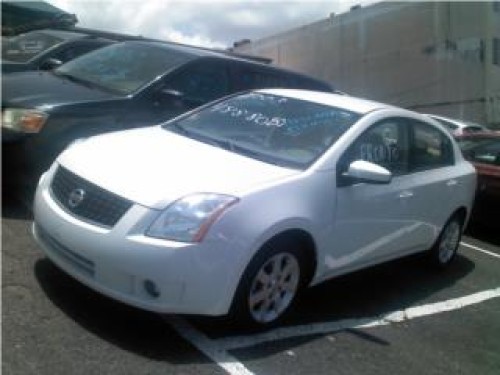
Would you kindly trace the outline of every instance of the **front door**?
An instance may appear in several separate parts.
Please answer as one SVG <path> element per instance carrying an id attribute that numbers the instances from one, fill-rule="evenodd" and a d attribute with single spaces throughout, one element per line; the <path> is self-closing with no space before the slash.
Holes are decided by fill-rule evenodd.
<path id="1" fill-rule="evenodd" d="M 327 264 L 332 271 L 344 268 L 356 268 L 363 265 L 367 265 L 389 257 L 398 252 L 409 252 L 416 246 L 418 234 L 421 229 L 420 224 L 413 214 L 416 196 L 413 187 L 413 178 L 408 172 L 409 133 L 404 120 L 400 118 L 392 118 L 383 120 L 373 125 L 358 138 L 347 150 L 341 158 L 338 167 L 338 184 L 336 198 L 336 211 L 334 228 L 331 238 L 331 250 Z M 355 183 L 344 183 L 341 175 L 354 160 L 363 160 L 372 162 L 388 169 L 394 176 L 389 184 L 377 184 L 361 182 Z"/>

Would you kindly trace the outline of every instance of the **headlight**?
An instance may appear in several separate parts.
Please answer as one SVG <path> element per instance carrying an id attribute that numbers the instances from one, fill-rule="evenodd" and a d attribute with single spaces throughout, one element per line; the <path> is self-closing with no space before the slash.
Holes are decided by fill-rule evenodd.
<path id="1" fill-rule="evenodd" d="M 184 242 L 200 242 L 210 227 L 221 214 L 230 206 L 239 200 L 235 197 L 219 194 L 201 193 L 187 196 L 178 200 L 165 209 L 150 227 L 146 234 L 147 236 Z"/>
<path id="2" fill-rule="evenodd" d="M 42 128 L 48 118 L 48 114 L 41 111 L 34 110 L 28 109 L 23 109 L 7 108 L 2 111 L 2 127 L 12 130 L 20 132 L 29 133 L 38 133 Z"/>

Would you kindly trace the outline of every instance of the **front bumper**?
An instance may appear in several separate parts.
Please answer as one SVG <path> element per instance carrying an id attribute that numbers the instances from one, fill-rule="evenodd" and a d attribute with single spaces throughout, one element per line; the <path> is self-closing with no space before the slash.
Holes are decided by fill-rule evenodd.
<path id="1" fill-rule="evenodd" d="M 54 168 L 42 177 L 35 196 L 33 233 L 34 237 L 46 255 L 63 270 L 84 284 L 99 292 L 122 302 L 147 310 L 164 313 L 182 313 L 212 315 L 222 315 L 228 312 L 239 278 L 240 270 L 245 267 L 234 248 L 238 244 L 227 241 L 208 240 L 197 244 L 191 244 L 155 239 L 144 236 L 145 231 L 158 212 L 136 204 L 131 207 L 112 229 L 107 229 L 80 220 L 66 211 L 53 199 L 49 185 Z M 155 293 L 151 293 L 151 282 L 154 286 Z"/>

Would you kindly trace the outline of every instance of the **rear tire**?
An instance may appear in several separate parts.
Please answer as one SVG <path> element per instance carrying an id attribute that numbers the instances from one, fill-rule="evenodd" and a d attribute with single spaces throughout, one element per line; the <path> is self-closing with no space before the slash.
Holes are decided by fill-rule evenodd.
<path id="1" fill-rule="evenodd" d="M 443 269 L 447 267 L 455 258 L 461 240 L 463 224 L 463 219 L 461 215 L 455 214 L 445 224 L 436 242 L 430 250 L 430 260 L 434 266 Z"/>

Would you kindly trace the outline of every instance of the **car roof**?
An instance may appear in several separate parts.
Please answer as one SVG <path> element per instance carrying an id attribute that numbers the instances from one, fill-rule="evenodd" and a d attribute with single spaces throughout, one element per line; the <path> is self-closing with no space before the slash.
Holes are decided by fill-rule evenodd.
<path id="1" fill-rule="evenodd" d="M 88 37 L 88 34 L 70 31 L 63 30 L 49 29 L 41 29 L 39 30 L 34 30 L 24 33 L 25 34 L 31 34 L 40 33 L 56 37 L 67 40 Z"/>
<path id="2" fill-rule="evenodd" d="M 291 75 L 303 78 L 312 82 L 316 82 L 322 85 L 326 88 L 333 90 L 329 83 L 307 75 L 280 67 L 271 65 L 257 61 L 251 58 L 247 58 L 242 55 L 234 55 L 230 53 L 223 52 L 181 44 L 152 40 L 134 40 L 130 41 L 125 41 L 120 43 L 129 44 L 140 44 L 164 49 L 181 53 L 194 59 L 204 57 L 213 57 L 230 61 L 234 61 L 268 70 L 269 71 L 273 70 L 273 71 Z"/>
<path id="3" fill-rule="evenodd" d="M 382 103 L 350 96 L 334 93 L 328 93 L 315 91 L 292 89 L 264 89 L 255 91 L 260 92 L 284 96 L 331 106 L 338 107 L 361 114 L 365 114 L 374 110 L 387 109 L 397 109 L 404 110 L 397 107 Z"/>
<path id="4" fill-rule="evenodd" d="M 195 57 L 210 57 L 208 56 L 227 58 L 232 60 L 237 59 L 246 60 L 236 57 L 229 56 L 226 54 L 211 50 L 207 49 L 203 49 L 192 46 L 185 45 L 179 44 L 175 44 L 161 41 L 149 40 L 132 40 L 121 42 L 124 44 L 139 44 L 151 46 L 168 50 L 172 50 L 180 52 Z M 260 65 L 265 65 L 263 64 L 257 64 Z"/>
<path id="5" fill-rule="evenodd" d="M 171 42 L 144 38 L 144 39 L 122 41 L 122 43 L 133 44 L 142 44 L 179 52 L 196 57 L 217 57 L 230 60 L 238 60 L 257 65 L 262 66 L 270 67 L 270 65 L 259 62 L 256 62 L 255 58 L 251 57 L 246 58 L 244 55 L 236 55 L 223 51 L 211 50 L 213 49 L 190 46 L 186 44 L 174 43 Z M 275 66 L 274 69 L 285 70 Z M 299 73 L 291 72 L 295 74 L 301 74 Z"/>

